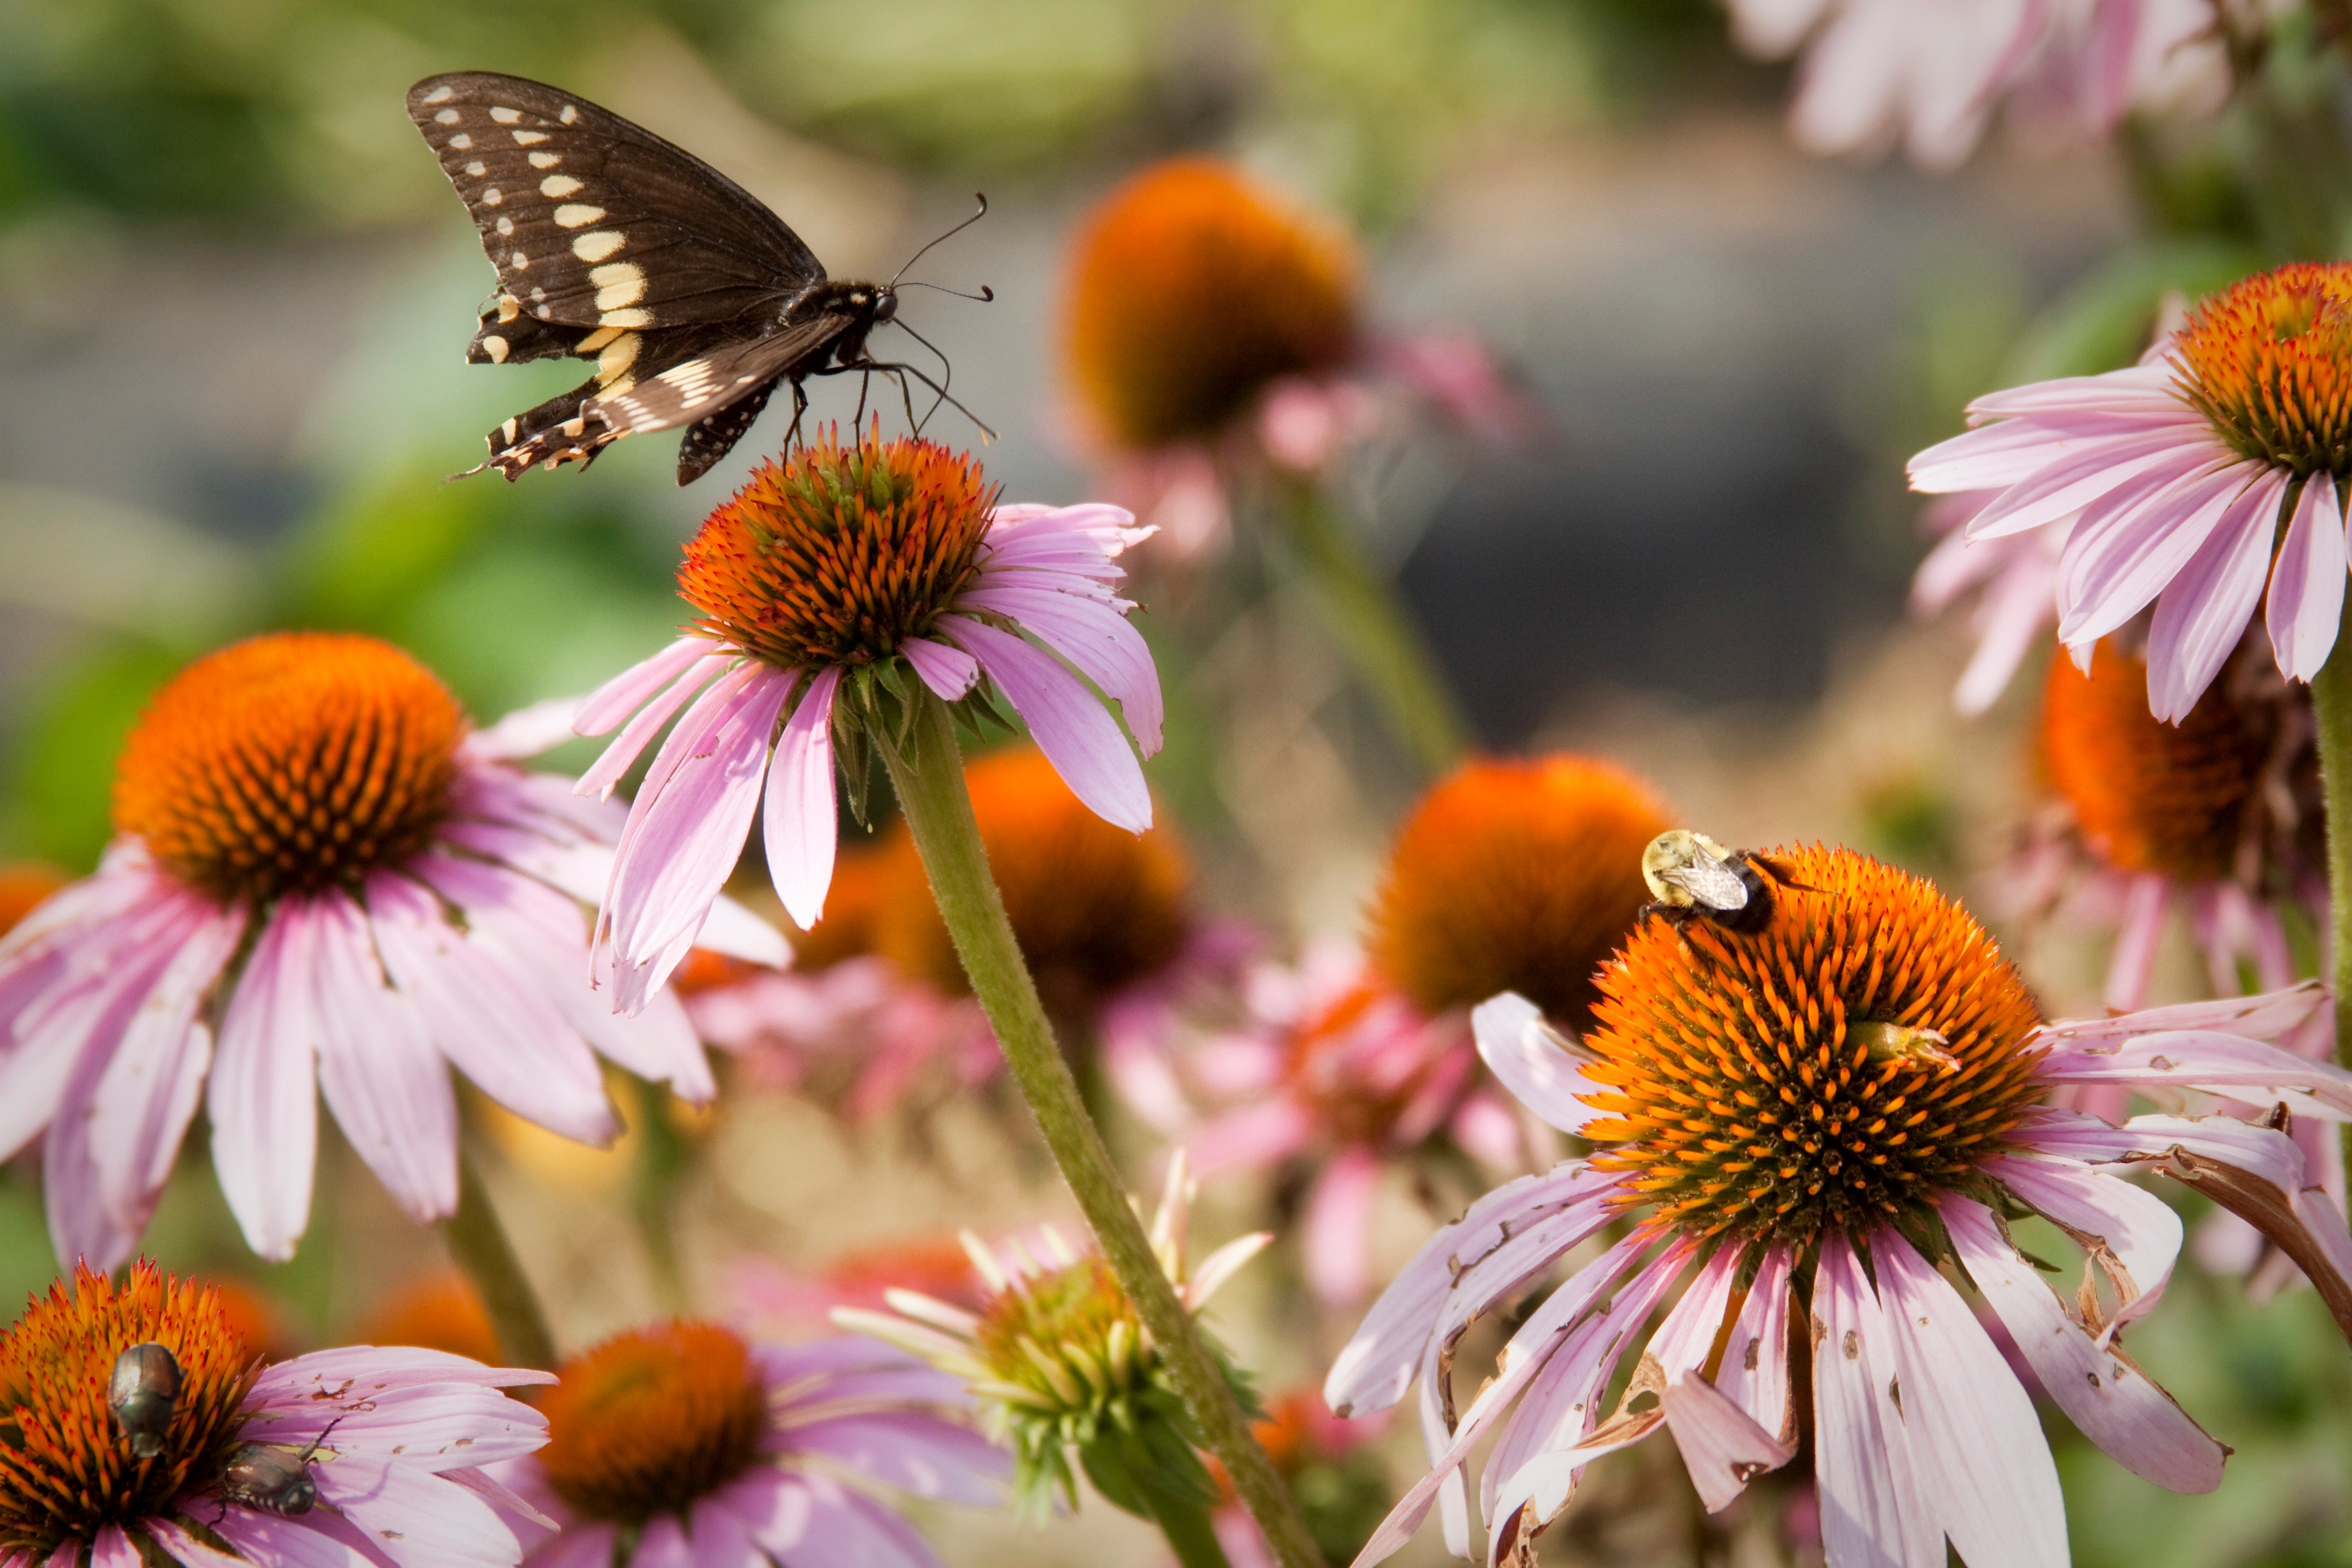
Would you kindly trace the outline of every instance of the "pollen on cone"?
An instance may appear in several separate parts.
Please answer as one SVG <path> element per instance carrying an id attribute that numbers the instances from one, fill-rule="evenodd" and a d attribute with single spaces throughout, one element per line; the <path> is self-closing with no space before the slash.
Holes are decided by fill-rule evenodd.
<path id="1" fill-rule="evenodd" d="M 2051 783 L 2069 804 L 2086 847 L 2116 870 L 2162 873 L 2193 883 L 2230 874 L 2272 744 L 2268 730 L 2230 698 L 2226 682 L 2215 684 L 2177 727 L 2152 716 L 2147 700 L 2147 665 L 2106 641 L 2097 645 L 2087 676 L 2063 656 L 2051 661 L 2039 740 Z"/>
<path id="2" fill-rule="evenodd" d="M 1844 849 L 1777 848 L 1766 859 L 1780 869 L 1770 919 L 1753 934 L 1730 933 L 1706 919 L 1645 921 L 1601 976 L 1601 999 L 1583 1044 L 1599 1058 L 1585 1072 L 1605 1090 L 1588 1100 L 1601 1114 L 1583 1130 L 1596 1144 L 1595 1166 L 1628 1172 L 1637 1202 L 1655 1206 L 1652 1223 L 1694 1236 L 1727 1235 L 1806 1243 L 1825 1228 L 1852 1232 L 1923 1214 L 1929 1198 L 1965 1181 L 2039 1098 L 2025 1040 L 2041 1019 L 2021 979 L 1978 923 L 1929 883 Z"/>
<path id="3" fill-rule="evenodd" d="M 1371 913 L 1370 946 L 1374 967 L 1427 1013 L 1475 1005 L 1504 990 L 1518 991 L 1563 1024 L 1580 1025 L 1595 998 L 1594 971 L 1624 936 L 1648 895 L 1640 871 L 1643 848 L 1671 823 L 1646 785 L 1611 763 L 1559 754 L 1531 761 L 1487 760 L 1470 763 L 1430 791 L 1398 834 Z"/>
<path id="4" fill-rule="evenodd" d="M 119 831 L 139 837 L 159 862 L 184 884 L 219 899 L 262 901 L 285 894 L 357 885 L 369 871 L 420 852 L 446 811 L 467 719 L 461 706 L 436 677 L 404 652 L 377 639 L 346 633 L 286 632 L 256 637 L 217 651 L 187 666 L 158 693 L 129 737 L 114 779 L 114 819 Z"/>
<path id="5" fill-rule="evenodd" d="M 1082 225 L 1071 256 L 1064 330 L 1066 364 L 1076 392 L 1110 438 L 1123 447 L 1149 447 L 1209 435 L 1242 412 L 1258 392 L 1281 376 L 1325 371 L 1345 361 L 1354 340 L 1359 263 L 1347 238 L 1288 207 L 1225 163 L 1184 157 L 1146 170 L 1112 193 Z"/>
<path id="6" fill-rule="evenodd" d="M 992 754 L 968 764 L 966 777 L 983 843 L 1016 937 L 1050 1009 L 1065 1019 L 1086 1017 L 1108 995 L 1158 970 L 1175 957 L 1185 938 L 1190 868 L 1164 826 L 1138 836 L 1106 822 L 1080 802 L 1045 757 L 1026 747 Z M 883 849 L 874 914 L 874 946 L 901 972 L 953 996 L 969 988 L 910 837 L 900 828 Z"/>
<path id="7" fill-rule="evenodd" d="M 2183 366 L 2182 392 L 2210 419 L 2218 434 L 2242 455 L 2284 466 L 2301 476 L 2323 469 L 2339 476 L 2352 474 L 2352 262 L 2304 262 L 2252 276 L 2200 302 L 2173 341 Z"/>

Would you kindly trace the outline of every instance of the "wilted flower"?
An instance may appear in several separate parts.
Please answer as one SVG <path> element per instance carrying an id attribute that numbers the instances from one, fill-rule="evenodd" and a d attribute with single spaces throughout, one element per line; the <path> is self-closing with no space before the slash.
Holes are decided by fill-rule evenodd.
<path id="1" fill-rule="evenodd" d="M 741 491 L 713 512 L 687 549 L 678 591 L 700 614 L 686 636 L 593 693 L 575 716 L 581 734 L 621 733 L 579 783 L 581 792 L 608 791 L 681 708 L 631 806 L 596 930 L 599 973 L 614 977 L 614 1006 L 634 1013 L 689 951 L 758 815 L 764 817 L 767 865 L 787 914 L 804 929 L 822 915 L 835 859 L 835 736 L 844 741 L 846 780 L 861 800 L 881 705 L 907 701 L 916 680 L 950 704 L 1001 696 L 1026 723 L 1039 747 L 1092 811 L 1134 833 L 1150 826 L 1151 806 L 1133 747 L 1086 680 L 1116 702 L 1144 756 L 1160 748 L 1161 707 L 1156 668 L 1112 588 L 1124 574 L 1114 559 L 1142 536 L 1118 507 L 1002 506 L 975 462 L 919 438 L 881 442 L 877 433 L 846 448 L 829 437 L 757 470 Z"/>
<path id="2" fill-rule="evenodd" d="M 548 1445 L 531 1458 L 502 1468 L 503 1479 L 560 1525 L 561 1534 L 537 1546 L 524 1561 L 546 1568 L 685 1565 L 688 1568 L 741 1568 L 751 1562 L 801 1568 L 866 1563 L 928 1568 L 938 1561 L 926 1542 L 895 1511 L 843 1478 L 928 1498 L 987 1507 L 1000 1501 L 1005 1454 L 950 1415 L 970 1403 L 953 1380 L 866 1338 L 838 1336 L 794 1345 L 755 1343 L 716 1323 L 683 1319 L 625 1332 L 569 1360 L 541 1406 L 548 1418 Z"/>
<path id="3" fill-rule="evenodd" d="M 2055 580 L 2060 638 L 2086 668 L 2095 643 L 2155 605 L 2146 641 L 2149 705 L 2158 718 L 2180 720 L 2220 672 L 2261 607 L 2280 672 L 2308 681 L 2333 650 L 2346 586 L 2347 556 L 2342 485 L 2352 470 L 2352 264 L 2295 264 L 2246 279 L 2205 300 L 2137 366 L 2100 375 L 2035 383 L 1979 398 L 1969 407 L 1972 429 L 1912 458 L 1912 486 L 1927 492 L 1999 491 L 1965 526 L 1969 540 L 2065 531 Z"/>
<path id="4" fill-rule="evenodd" d="M 2214 0 L 1951 0 L 1927 7 L 1909 0 L 1730 0 L 1736 38 L 1752 53 L 1772 58 L 1805 49 L 1790 117 L 1792 135 L 1807 150 L 1821 153 L 1874 152 L 1899 140 L 1913 161 L 1928 168 L 1951 168 L 1967 158 L 2004 99 L 2020 99 L 2024 108 L 2052 110 L 2086 132 L 2104 135 L 2135 110 L 2216 104 L 2229 81 Z"/>
<path id="5" fill-rule="evenodd" d="M 302 632 L 262 635 L 200 658 L 163 686 L 131 734 L 116 772 L 114 840 L 98 871 L 43 903 L 0 943 L 0 1154 L 12 1153 L 46 1127 L 44 1196 L 59 1255 L 116 1267 L 135 1246 L 200 1100 L 206 1108 L 221 1189 L 257 1253 L 289 1257 L 308 1220 L 320 1094 L 354 1149 L 410 1215 L 426 1221 L 456 1209 L 457 1118 L 453 1064 L 495 1102 L 566 1137 L 601 1145 L 619 1133 L 594 1053 L 701 1100 L 714 1088 L 701 1050 L 675 998 L 658 994 L 637 1019 L 612 1019 L 586 986 L 587 930 L 581 904 L 602 891 L 619 812 L 572 799 L 565 781 L 511 766 L 562 737 L 562 723 L 534 708 L 477 734 L 447 688 L 403 651 L 363 635 Z M 705 938 L 770 963 L 784 956 L 775 933 L 730 905 Z"/>
<path id="6" fill-rule="evenodd" d="M 2021 979 L 1975 922 L 1926 883 L 1844 850 L 1783 848 L 1771 854 L 1789 873 L 1760 930 L 1735 934 L 1705 918 L 1644 924 L 1605 969 L 1593 1030 L 1571 1046 L 1517 996 L 1495 998 L 1475 1019 L 1482 1055 L 1516 1094 L 1596 1152 L 1491 1192 L 1427 1243 L 1376 1304 L 1329 1374 L 1326 1396 L 1341 1415 L 1392 1406 L 1415 1383 L 1433 1471 L 1401 1501 L 1360 1562 L 1389 1556 L 1436 1506 L 1456 1553 L 1471 1550 L 1464 1466 L 1473 1447 L 1493 1439 L 1479 1486 L 1493 1561 L 1533 1563 L 1533 1536 L 1565 1508 L 1586 1465 L 1664 1427 L 1673 1434 L 1705 1506 L 1717 1511 L 1795 1453 L 1801 1416 L 1788 1352 L 1792 1309 L 1811 1317 L 1811 1448 L 1829 1563 L 1935 1563 L 1948 1541 L 1970 1563 L 2063 1564 L 2068 1552 L 2059 1479 L 2031 1398 L 1953 1282 L 1973 1283 L 2051 1397 L 2091 1438 L 2137 1474 L 2179 1491 L 2211 1490 L 2226 1453 L 2125 1355 L 2118 1335 L 2157 1303 L 2180 1244 L 2178 1216 L 2116 1170 L 2140 1164 L 2186 1182 L 2256 1221 L 2295 1257 L 2352 1333 L 2352 1235 L 2307 1185 L 2301 1152 L 2280 1132 L 2224 1117 L 2139 1116 L 2122 1127 L 2042 1103 L 2058 1086 L 2110 1083 L 2244 1095 L 2340 1116 L 2352 1107 L 2352 1075 L 2267 1044 L 2325 1001 L 2317 988 L 2044 1028 Z M 1450 1362 L 1465 1328 L 1612 1225 L 1627 1228 L 1525 1316 L 1487 1385 L 1457 1408 Z M 2032 1210 L 2050 1218 L 2084 1247 L 2109 1290 L 2054 1294 L 2007 1238 L 2006 1218 Z M 1601 1402 L 1622 1354 L 1688 1277 L 1606 1419 Z"/>
<path id="7" fill-rule="evenodd" d="M 193 1568 L 334 1562 L 392 1568 L 511 1568 L 522 1555 L 515 1530 L 534 1513 L 480 1468 L 526 1455 L 546 1441 L 546 1418 L 499 1390 L 553 1380 L 544 1372 L 495 1368 L 427 1350 L 357 1346 L 265 1364 L 236 1333 L 215 1290 L 169 1277 L 142 1259 L 119 1288 L 84 1267 L 33 1301 L 0 1341 L 0 1562 L 8 1568 L 85 1563 L 109 1568 L 175 1561 Z M 109 1398 L 118 1357 L 142 1343 L 162 1345 L 179 1385 L 151 1456 L 138 1457 Z"/>
<path id="8" fill-rule="evenodd" d="M 1049 1225 L 1038 1228 L 1035 1249 L 1013 1239 L 998 1250 L 966 1232 L 963 1243 L 988 1291 L 986 1304 L 976 1312 L 908 1290 L 887 1291 L 888 1313 L 846 1307 L 833 1312 L 836 1323 L 911 1351 L 966 1384 L 978 1400 L 986 1428 L 1014 1452 L 1016 1501 L 1034 1517 L 1043 1518 L 1059 1500 L 1076 1505 L 1071 1453 L 1106 1501 L 1145 1518 L 1157 1518 L 1160 1499 L 1203 1510 L 1215 1499 L 1210 1478 L 1195 1450 L 1198 1436 L 1157 1347 L 1104 1258 L 1078 1253 Z M 1197 1314 L 1214 1292 L 1271 1239 L 1260 1232 L 1226 1243 L 1191 1269 L 1186 1257 L 1190 1190 L 1181 1155 L 1173 1161 L 1150 1232 L 1151 1245 L 1185 1309 Z M 1237 1398 L 1249 1408 L 1249 1392 L 1228 1365 Z"/>
<path id="9" fill-rule="evenodd" d="M 1311 1154 L 1319 1164 L 1300 1230 L 1308 1281 L 1325 1301 L 1349 1303 L 1364 1290 L 1371 1201 L 1384 1164 L 1408 1155 L 1442 1128 L 1489 1165 L 1518 1165 L 1521 1137 L 1498 1098 L 1476 1086 L 1467 1009 L 1501 990 L 1532 995 L 1560 1028 L 1582 1028 L 1596 995 L 1592 977 L 1647 897 L 1640 872 L 1642 849 L 1669 824 L 1646 787 L 1619 768 L 1596 759 L 1558 754 L 1533 760 L 1469 763 L 1430 791 L 1397 835 L 1370 919 L 1369 959 L 1319 951 L 1299 971 L 1262 970 L 1249 988 L 1251 1018 L 1242 1030 L 1204 1038 L 1174 1060 L 1132 1049 L 1115 1053 L 1110 1064 L 1130 1104 L 1172 1134 L 1188 1099 L 1215 1113 L 1182 1134 L 1195 1169 L 1207 1173 Z"/>

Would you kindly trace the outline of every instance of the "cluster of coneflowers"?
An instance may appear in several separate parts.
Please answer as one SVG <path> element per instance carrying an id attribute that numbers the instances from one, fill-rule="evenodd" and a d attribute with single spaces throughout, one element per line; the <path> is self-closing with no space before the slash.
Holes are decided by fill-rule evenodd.
<path id="1" fill-rule="evenodd" d="M 1402 825 L 1355 948 L 1273 963 L 1255 938 L 1205 915 L 1140 767 L 1160 744 L 1162 695 L 1121 562 L 1152 530 L 1122 507 L 1006 505 L 975 460 L 923 439 L 828 434 L 761 466 L 685 548 L 682 635 L 591 695 L 474 729 L 446 686 L 401 649 L 353 633 L 272 632 L 201 657 L 156 694 L 117 769 L 114 841 L 93 875 L 25 891 L 0 950 L 0 1152 L 37 1140 L 62 1282 L 0 1335 L 0 1568 L 655 1568 L 931 1563 L 894 1499 L 1075 1508 L 1080 1486 L 1157 1525 L 1185 1566 L 1391 1555 L 1433 1513 L 1455 1554 L 1528 1564 L 1594 1461 L 1664 1429 L 1709 1511 L 1805 1465 L 1832 1568 L 2064 1563 L 2064 1503 L 2031 1385 L 2126 1469 L 2176 1491 L 2212 1490 L 2229 1452 L 2130 1358 L 2126 1334 L 2159 1304 L 2184 1236 L 2158 1180 L 2209 1197 L 2237 1228 L 2216 1244 L 2273 1286 L 2300 1273 L 2352 1333 L 2339 1125 L 2352 1117 L 2326 986 L 2295 979 L 2292 935 L 2335 920 L 2320 841 L 2352 736 L 2352 681 L 2330 665 L 2348 567 L 2341 487 L 2352 474 L 2352 267 L 2285 267 L 2203 301 L 2137 368 L 1980 399 L 1973 430 L 1916 460 L 1920 488 L 1973 496 L 1958 540 L 2055 539 L 1981 570 L 1957 543 L 1932 562 L 1939 585 L 2001 583 L 1990 685 L 2056 618 L 2041 741 L 2052 805 L 2019 857 L 2014 908 L 2117 926 L 2108 1017 L 2053 1021 L 1986 930 L 1946 892 L 1846 848 L 1795 844 L 1740 854 L 1683 832 L 1648 784 L 1591 757 L 1473 761 L 1447 774 Z M 603 1064 L 708 1101 L 706 1044 L 864 1117 L 1003 1073 L 1028 1105 L 1094 1236 L 965 1237 L 969 1270 L 870 1269 L 820 1334 L 773 1342 L 701 1318 L 643 1323 L 562 1360 L 464 1155 L 457 1075 L 510 1113 L 587 1145 L 618 1134 Z M 1159 512 L 1182 511 L 1181 477 L 1318 469 L 1349 434 L 1366 363 L 1346 250 L 1219 166 L 1182 162 L 1115 195 L 1081 246 L 1071 351 L 1108 445 L 1163 454 Z M 130 1260 L 201 1105 L 222 1193 L 258 1256 L 290 1256 L 308 1224 L 319 1103 L 404 1211 L 442 1224 L 479 1292 L 450 1341 L 513 1361 L 368 1344 L 279 1358 L 218 1291 Z M 1193 1175 L 1277 1169 L 1299 1276 L 1328 1308 L 1364 1311 L 1321 1388 L 1269 1401 L 1195 1320 L 1272 1233 L 1191 1256 Z M 1107 1088 L 1166 1142 L 1165 1196 L 1147 1229 L 1095 1125 Z M 1426 1467 L 1393 1506 L 1350 1460 L 1365 1420 L 1411 1397 Z M 2146 1008 L 2156 934 L 2185 906 L 2210 960 L 2212 1000 Z M 1366 1232 L 1386 1186 L 1454 1213 L 1382 1284 Z M 2080 1250 L 2081 1288 L 2053 1291 L 2010 1235 L 2040 1215 Z M 727 894 L 754 832 L 791 940 Z M 577 782 L 522 764 L 572 733 L 613 737 Z M 840 804 L 867 819 L 879 770 L 898 808 L 878 844 L 841 850 Z M 1423 388 L 1499 420 L 1499 393 L 1461 362 Z M 1966 143 L 1974 122 L 1948 103 L 1910 129 L 1927 152 Z M 1454 1365 L 1475 1323 L 1513 1325 L 1483 1380 Z M 1826 28 L 1819 58 L 1871 8 L 1865 0 L 1796 18 Z M 1192 318 L 1220 300 L 1264 315 L 1203 336 Z M 962 741 L 1020 727 L 1031 744 L 965 759 Z M 2142 89 L 2102 78 L 2096 116 Z M 426 1308 L 383 1336 L 436 1337 Z"/>

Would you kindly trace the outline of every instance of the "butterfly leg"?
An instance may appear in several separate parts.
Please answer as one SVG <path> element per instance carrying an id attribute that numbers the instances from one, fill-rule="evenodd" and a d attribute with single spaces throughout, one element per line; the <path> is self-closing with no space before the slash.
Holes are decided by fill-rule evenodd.
<path id="1" fill-rule="evenodd" d="M 808 400 L 803 382 L 799 376 L 790 379 L 793 400 L 793 412 L 784 447 L 787 456 L 802 445 L 802 429 L 803 418 L 808 407 Z"/>
<path id="2" fill-rule="evenodd" d="M 936 393 L 939 400 L 955 407 L 975 424 L 986 440 L 994 440 L 998 434 L 942 385 L 919 368 L 903 362 L 870 361 L 845 368 L 910 376 Z M 910 422 L 912 417 L 909 404 Z"/>

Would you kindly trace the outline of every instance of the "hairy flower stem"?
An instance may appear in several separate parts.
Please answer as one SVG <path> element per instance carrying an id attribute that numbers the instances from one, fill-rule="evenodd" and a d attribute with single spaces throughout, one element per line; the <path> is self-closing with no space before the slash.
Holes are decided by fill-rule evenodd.
<path id="1" fill-rule="evenodd" d="M 1320 1568 L 1321 1558 L 1291 1496 L 1254 1436 L 1221 1371 L 1162 1269 L 1056 1042 L 992 875 L 968 792 L 950 712 L 929 690 L 912 681 L 914 712 L 898 746 L 877 725 L 877 742 L 947 928 L 1024 1099 L 1114 1272 L 1171 1370 L 1177 1392 L 1268 1540 L 1282 1568 Z M 1180 1555 L 1186 1547 L 1162 1522 Z"/>
<path id="2" fill-rule="evenodd" d="M 457 1210 L 440 1225 L 443 1237 L 452 1259 L 474 1285 L 494 1330 L 502 1357 L 512 1366 L 553 1370 L 559 1360 L 545 1312 L 524 1272 L 472 1156 L 460 1143 Z"/>
<path id="3" fill-rule="evenodd" d="M 630 1198 L 658 1302 L 667 1312 L 684 1312 L 688 1304 L 676 1239 L 676 1197 L 688 1171 L 691 1147 L 672 1119 L 667 1086 L 628 1074 L 627 1082 L 633 1095 L 637 1149 Z"/>
<path id="4" fill-rule="evenodd" d="M 1157 1491 L 1148 1494 L 1145 1500 L 1181 1568 L 1230 1568 L 1229 1561 L 1215 1532 L 1209 1507 L 1194 1500 L 1174 1498 Z"/>
<path id="5" fill-rule="evenodd" d="M 1460 761 L 1467 749 L 1467 729 L 1422 632 L 1390 583 L 1371 570 L 1345 531 L 1333 507 L 1313 486 L 1287 482 L 1278 500 L 1285 536 L 1323 604 L 1335 635 L 1379 705 L 1389 725 L 1429 776 L 1442 775 Z"/>
<path id="6" fill-rule="evenodd" d="M 2324 797 L 2330 894 L 2330 938 L 2337 1060 L 2352 1065 L 2352 597 L 2348 597 L 2333 653 L 2311 684 Z M 2343 1132 L 2347 1153 L 2352 1153 L 2352 1124 Z"/>

